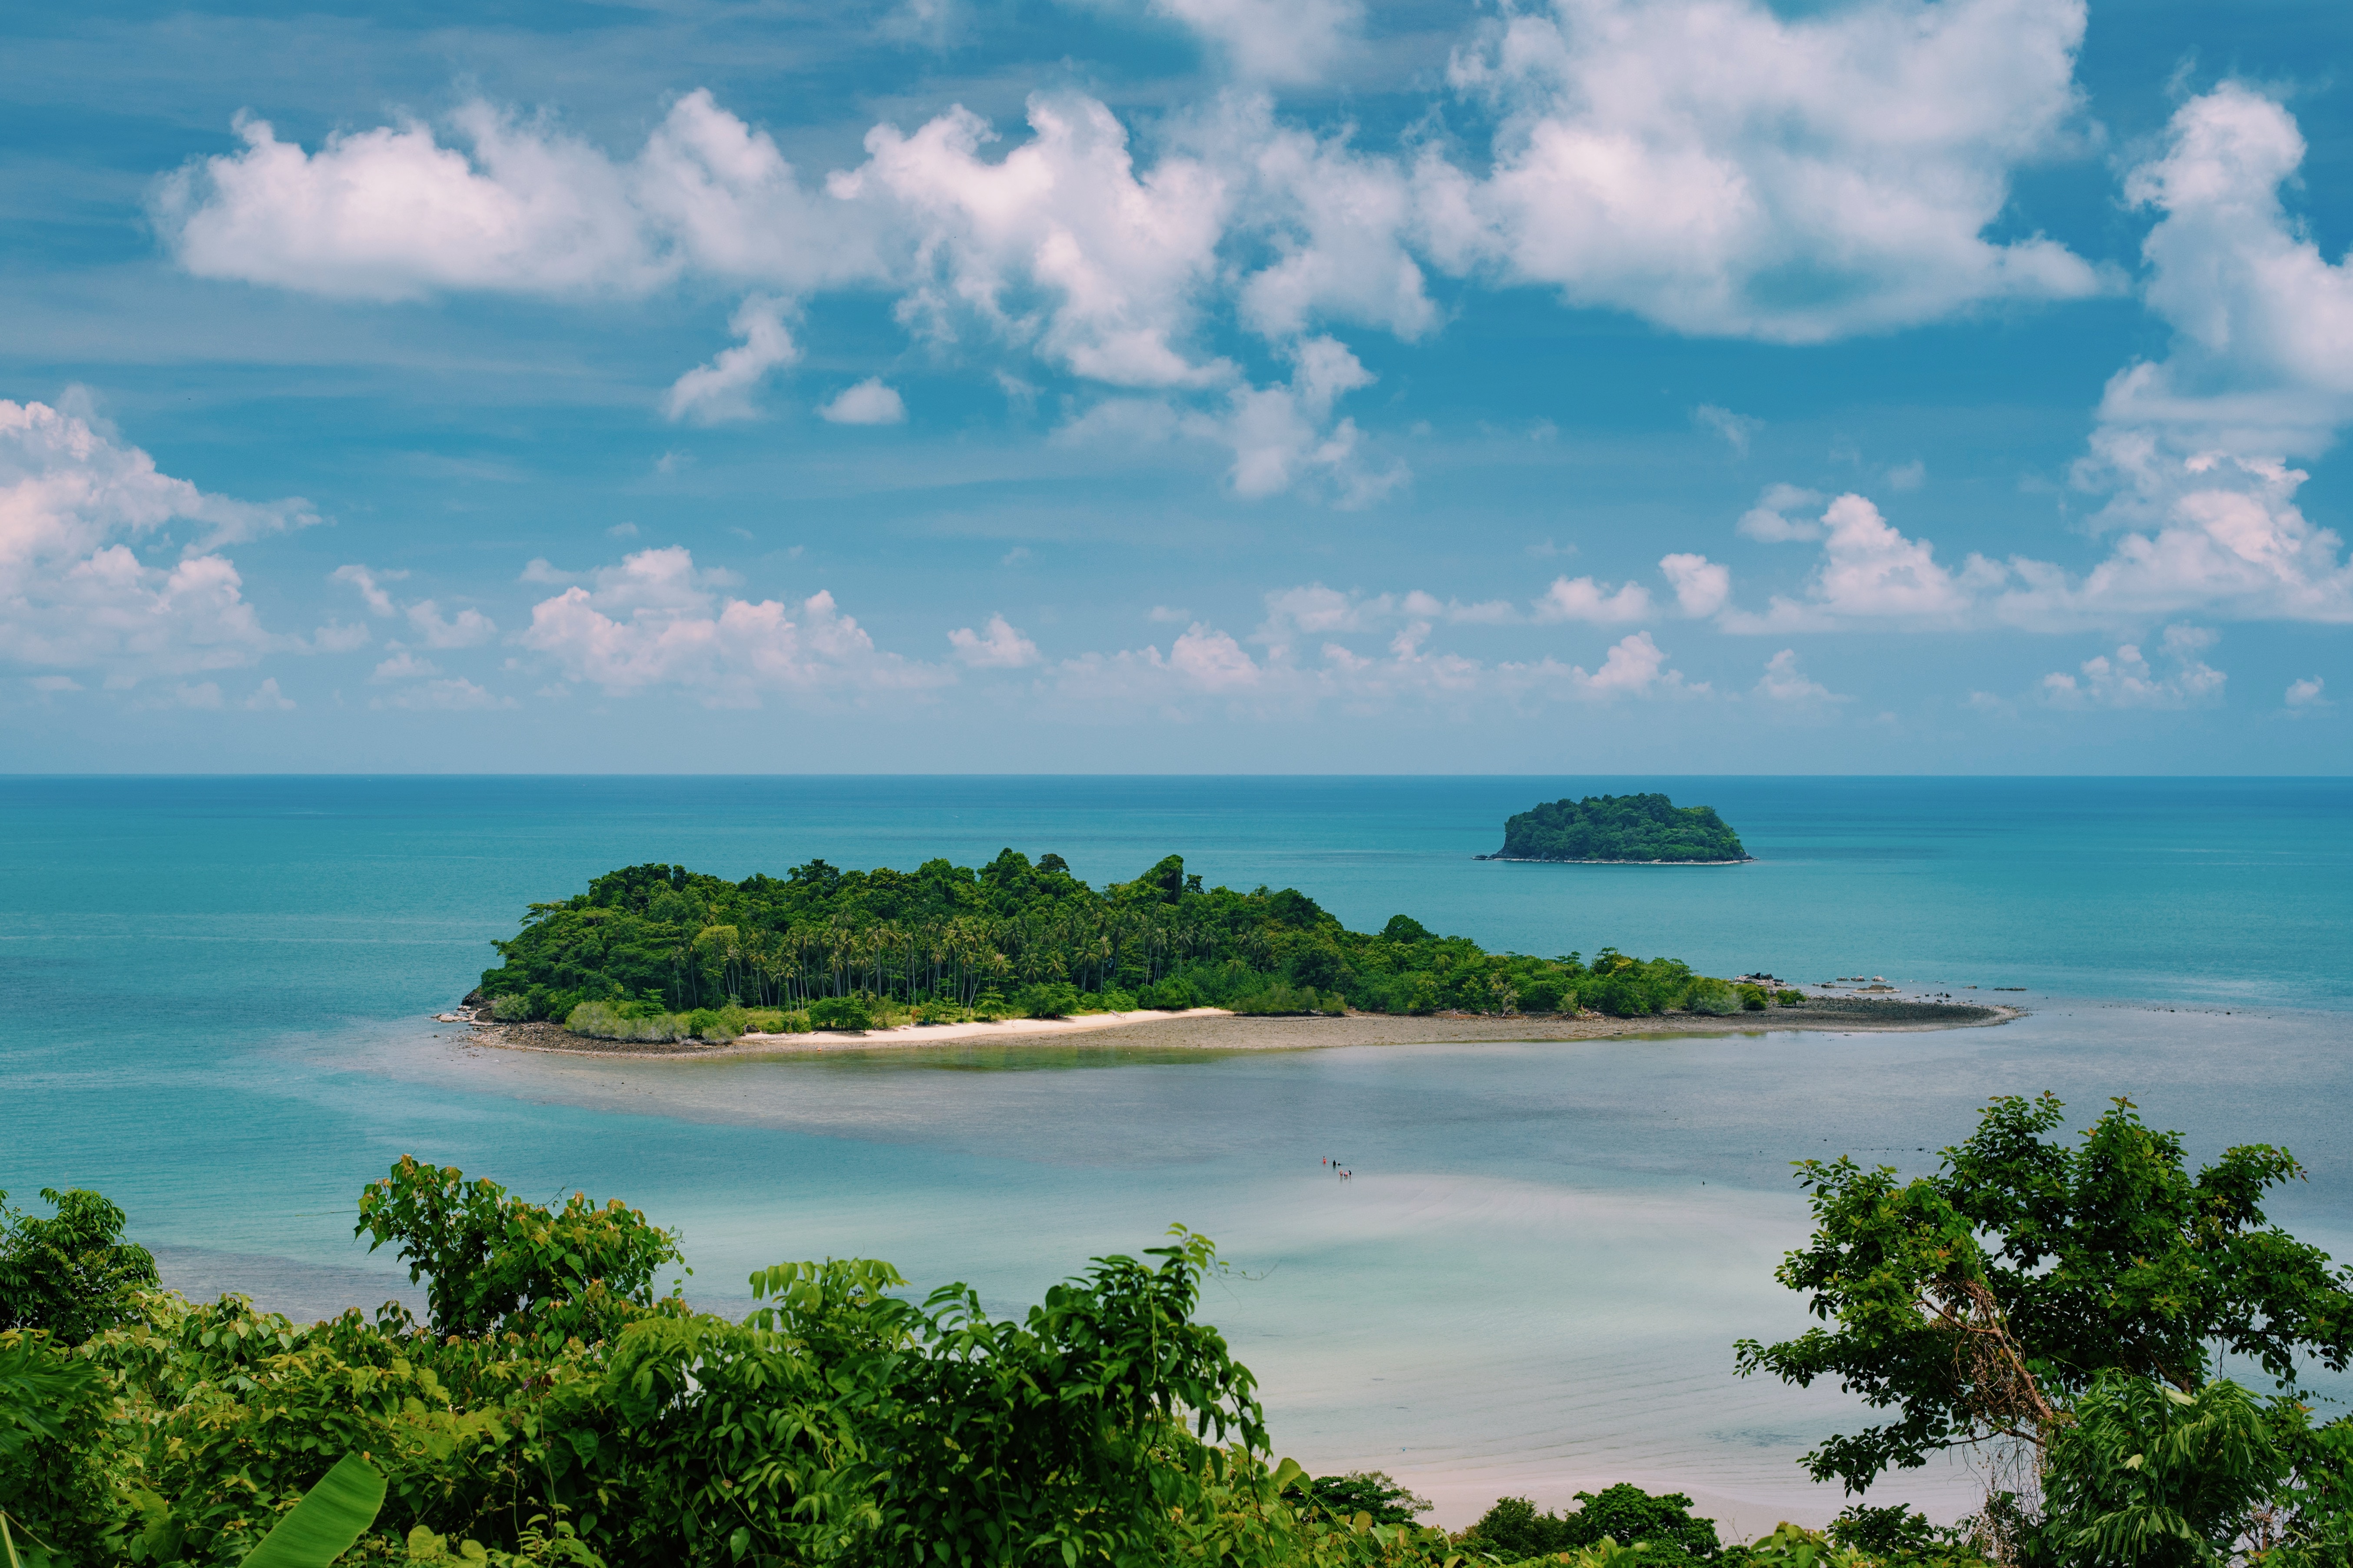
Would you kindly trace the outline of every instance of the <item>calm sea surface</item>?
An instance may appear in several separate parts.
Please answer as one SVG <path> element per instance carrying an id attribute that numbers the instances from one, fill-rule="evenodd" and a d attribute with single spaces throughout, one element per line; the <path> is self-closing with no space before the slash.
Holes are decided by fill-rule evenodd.
<path id="1" fill-rule="evenodd" d="M 411 1288 L 349 1237 L 355 1190 L 405 1151 L 492 1177 L 532 1197 L 622 1195 L 685 1234 L 697 1300 L 731 1309 L 753 1267 L 789 1257 L 888 1257 L 923 1287 L 963 1278 L 1010 1311 L 1094 1253 L 1146 1247 L 1174 1220 L 1212 1234 L 1238 1266 L 1208 1307 L 1262 1379 L 1278 1448 L 1317 1468 L 1382 1467 L 1437 1498 L 1451 1524 L 1511 1491 L 1550 1504 L 1616 1479 L 1678 1486 L 1750 1530 L 1835 1510 L 1791 1460 L 1849 1415 L 1840 1398 L 1734 1378 L 1729 1342 L 1804 1326 L 1769 1269 L 1807 1228 L 1787 1162 L 1838 1152 L 1922 1170 L 1989 1093 L 2057 1090 L 2084 1119 L 2125 1094 L 2207 1158 L 2233 1142 L 2286 1142 L 2313 1171 L 2273 1212 L 2340 1257 L 2353 1256 L 2353 785 L 2342 781 L 1601 779 L 0 779 L 0 1183 L 22 1204 L 43 1185 L 98 1186 L 123 1203 L 176 1283 L 311 1313 Z M 1172 850 L 1213 883 L 1295 885 L 1359 929 L 1400 911 L 1498 948 L 1675 953 L 1715 973 L 1764 967 L 1805 983 L 1866 973 L 1907 984 L 2022 986 L 2030 1017 L 1992 1030 L 1199 1055 L 1089 1047 L 949 1049 L 786 1062 L 618 1062 L 473 1051 L 428 1019 L 469 987 L 523 908 L 620 864 L 663 859 L 733 877 L 820 857 L 846 867 L 987 858 L 1004 846 L 1060 853 L 1089 880 L 1128 878 Z M 1478 864 L 1510 812 L 1564 795 L 1649 788 L 1720 808 L 1760 862 L 1725 869 Z M 1882 1489 L 1950 1511 L 1969 1495 L 1967 1474 L 1939 1468 Z M 1356 1169 L 1345 1187 L 1322 1174 L 1326 1152 Z"/>

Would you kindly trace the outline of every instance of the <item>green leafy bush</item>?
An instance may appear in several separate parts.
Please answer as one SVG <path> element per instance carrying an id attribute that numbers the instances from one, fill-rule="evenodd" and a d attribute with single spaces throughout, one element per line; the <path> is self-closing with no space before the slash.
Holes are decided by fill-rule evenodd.
<path id="1" fill-rule="evenodd" d="M 0 1189 L 0 1329 L 45 1331 L 69 1346 L 133 1317 L 140 1293 L 157 1288 L 158 1278 L 152 1254 L 120 1238 L 127 1217 L 120 1207 L 93 1191 L 42 1189 L 40 1196 L 57 1211 L 46 1219 L 12 1208 Z"/>
<path id="2" fill-rule="evenodd" d="M 1728 1016 L 1741 1011 L 1743 998 L 1729 984 L 1718 979 L 1700 977 L 1693 981 L 1683 1000 L 1683 1005 L 1688 1012 L 1707 1016 Z"/>
<path id="3" fill-rule="evenodd" d="M 812 1029 L 861 1031 L 875 1026 L 871 1008 L 862 999 L 852 996 L 823 997 L 811 1003 L 806 1010 L 806 1016 Z"/>
<path id="4" fill-rule="evenodd" d="M 498 1022 L 523 1022 L 533 1016 L 529 998 L 525 994 L 509 993 L 495 997 L 491 1005 L 491 1016 Z"/>
<path id="5" fill-rule="evenodd" d="M 1037 1019 L 1053 1019 L 1066 1017 L 1081 1009 L 1081 1002 L 1078 989 L 1067 982 L 1045 982 L 1023 986 L 1010 1000 L 1010 1008 L 1014 1016 Z"/>

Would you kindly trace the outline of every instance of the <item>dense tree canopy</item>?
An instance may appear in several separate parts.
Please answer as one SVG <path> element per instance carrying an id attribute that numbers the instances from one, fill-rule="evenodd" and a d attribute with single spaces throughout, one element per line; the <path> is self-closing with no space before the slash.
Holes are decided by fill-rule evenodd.
<path id="1" fill-rule="evenodd" d="M 1575 861 L 1725 861 L 1749 858 L 1738 837 L 1712 806 L 1675 807 L 1665 794 L 1594 796 L 1540 805 L 1506 819 L 1504 843 L 1495 858 Z"/>
<path id="2" fill-rule="evenodd" d="M 504 961 L 481 977 L 503 1016 L 565 1018 L 583 1003 L 609 1007 L 806 1009 L 832 999 L 871 996 L 911 1006 L 934 1000 L 967 1007 L 987 997 L 1060 988 L 1065 1010 L 1089 996 L 1148 1007 L 1202 1005 L 1301 1011 L 1345 1004 L 1370 1012 L 1549 1012 L 1583 1006 L 1621 1016 L 1652 1014 L 1683 1005 L 1697 978 L 1677 960 L 1636 960 L 1604 947 L 1592 961 L 1487 952 L 1468 938 L 1435 935 L 1408 915 L 1394 916 L 1378 934 L 1353 932 L 1298 889 L 1207 888 L 1172 854 L 1128 882 L 1092 889 L 1051 853 L 1036 860 L 1008 848 L 977 869 L 934 858 L 913 870 L 841 871 L 821 860 L 735 882 L 660 863 L 632 867 L 595 879 L 585 894 L 531 907 L 519 935 L 496 945 Z M 1737 1011 L 1742 1000 L 1711 981 L 1709 1010 Z"/>

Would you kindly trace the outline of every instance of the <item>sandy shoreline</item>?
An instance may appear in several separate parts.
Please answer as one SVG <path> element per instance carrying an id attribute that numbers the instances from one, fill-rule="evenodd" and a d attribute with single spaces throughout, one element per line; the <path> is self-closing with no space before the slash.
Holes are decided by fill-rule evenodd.
<path id="1" fill-rule="evenodd" d="M 1298 1050 L 1356 1046 L 1680 1037 L 1790 1031 L 1901 1032 L 1995 1026 L 2021 1016 L 2015 1007 L 1840 997 L 1821 999 L 1813 1005 L 1719 1017 L 1682 1014 L 1637 1018 L 1591 1016 L 1349 1014 L 1341 1017 L 1249 1017 L 1214 1009 L 1097 1015 L 1054 1020 L 1031 1019 L 800 1035 L 752 1035 L 724 1045 L 600 1041 L 572 1035 L 554 1024 L 475 1025 L 470 1042 L 511 1049 L 649 1059 L 741 1058 L 907 1049 L 954 1044 L 1025 1043 L 1213 1050 Z"/>

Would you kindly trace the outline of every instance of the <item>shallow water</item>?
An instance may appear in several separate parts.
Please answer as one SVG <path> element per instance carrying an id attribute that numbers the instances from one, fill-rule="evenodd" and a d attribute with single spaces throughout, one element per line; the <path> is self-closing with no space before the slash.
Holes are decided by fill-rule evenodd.
<path id="1" fill-rule="evenodd" d="M 356 1187 L 406 1150 L 491 1176 L 531 1196 L 621 1194 L 685 1233 L 697 1300 L 733 1307 L 750 1268 L 787 1256 L 881 1255 L 925 1287 L 963 1278 L 1008 1311 L 1095 1253 L 1151 1246 L 1173 1221 L 1215 1236 L 1240 1272 L 1212 1288 L 1208 1309 L 1262 1380 L 1278 1447 L 1317 1468 L 1378 1465 L 1435 1496 L 1455 1523 L 1507 1490 L 1557 1505 L 1578 1487 L 1630 1479 L 1690 1489 L 1749 1529 L 1832 1511 L 1791 1460 L 1840 1422 L 1840 1400 L 1735 1379 L 1729 1342 L 1796 1331 L 1805 1320 L 1769 1270 L 1806 1229 L 1788 1161 L 1839 1152 L 1923 1169 L 1989 1093 L 2057 1090 L 2083 1118 L 2124 1093 L 2205 1156 L 2255 1138 L 2289 1143 L 2315 1173 L 2274 1213 L 2342 1257 L 2353 1251 L 2353 1145 L 2347 1130 L 2348 789 L 2338 784 L 1715 780 L 1668 787 L 1722 806 L 1764 861 L 1720 871 L 1484 865 L 1504 811 L 1585 787 L 1569 781 L 1 781 L 6 1124 L 0 1186 L 96 1185 L 122 1200 L 176 1280 L 316 1311 L 407 1287 L 348 1237 Z M 551 1057 L 469 1049 L 420 1018 L 463 990 L 526 900 L 565 892 L 610 865 L 661 858 L 723 870 L 986 857 L 1005 842 L 1062 852 L 1082 876 L 1127 876 L 1172 847 L 1217 881 L 1295 883 L 1359 927 L 1401 910 L 1498 946 L 1677 952 L 1711 969 L 2030 986 L 2031 1017 L 1991 1030 L 1194 1054 L 1077 1045 L 681 1063 Z M 1967 1475 L 1938 1469 L 1893 1489 L 1949 1510 L 1967 1496 Z"/>

